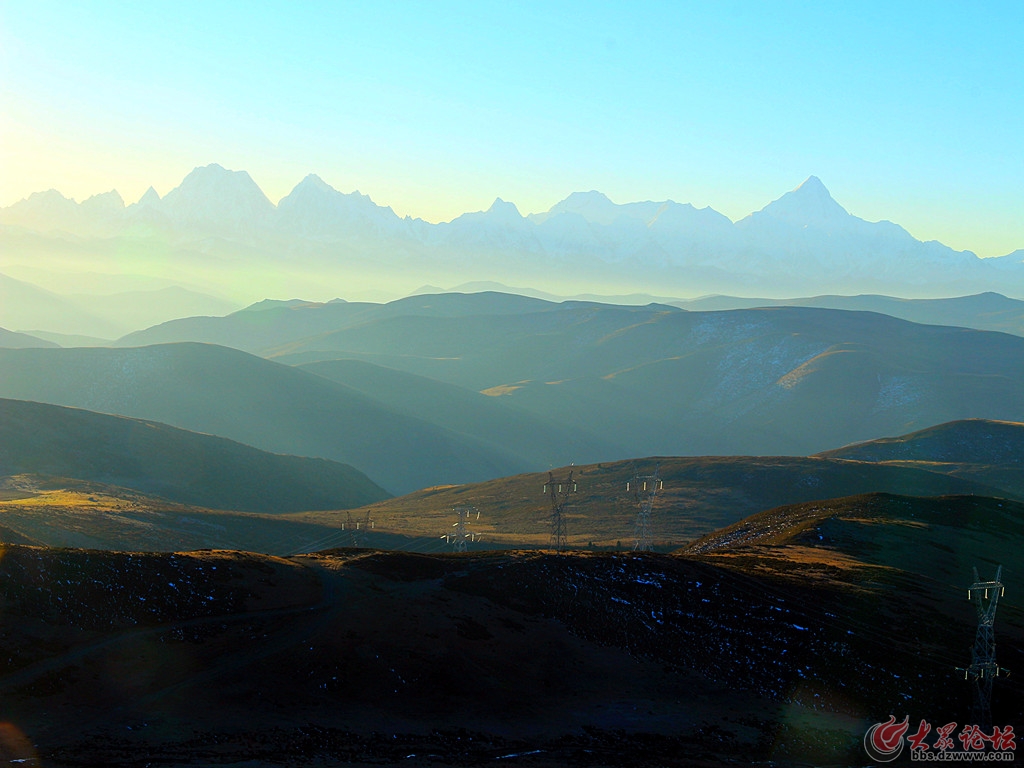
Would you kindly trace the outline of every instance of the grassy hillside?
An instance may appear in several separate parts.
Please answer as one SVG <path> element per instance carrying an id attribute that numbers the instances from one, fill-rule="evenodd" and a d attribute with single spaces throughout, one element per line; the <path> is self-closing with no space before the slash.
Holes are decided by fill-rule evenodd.
<path id="1" fill-rule="evenodd" d="M 900 436 L 881 438 L 824 452 L 819 455 L 830 458 L 847 458 L 862 461 L 908 461 L 1000 465 L 1024 465 L 1024 423 L 974 419 L 941 424 Z"/>
<path id="2" fill-rule="evenodd" d="M 358 470 L 333 461 L 272 454 L 222 438 L 189 432 L 157 423 L 32 402 L 0 399 L 0 476 L 32 474 L 76 479 L 124 487 L 184 504 L 241 511 L 280 512 L 315 509 L 353 508 L 384 498 L 388 495 Z"/>
<path id="3" fill-rule="evenodd" d="M 957 493 L 1006 495 L 1001 489 L 921 469 L 832 459 L 788 457 L 704 457 L 696 458 L 656 458 L 571 467 L 578 487 L 566 512 L 569 540 L 574 547 L 632 545 L 637 508 L 625 484 L 635 473 L 650 474 L 659 464 L 664 486 L 655 503 L 653 517 L 654 538 L 660 546 L 679 545 L 750 515 L 779 505 L 877 491 L 924 496 Z M 548 474 L 533 473 L 468 485 L 435 487 L 375 504 L 353 514 L 370 513 L 380 530 L 416 536 L 436 536 L 449 531 L 456 520 L 452 508 L 471 505 L 480 512 L 480 520 L 472 519 L 469 528 L 491 543 L 525 542 L 546 546 L 550 536 L 550 501 L 542 492 Z M 298 519 L 325 524 L 339 518 L 334 512 L 299 514 Z M 556 481 L 563 481 L 570 468 L 555 470 Z"/>
<path id="4" fill-rule="evenodd" d="M 1024 423 L 972 419 L 946 423 L 898 437 L 882 438 L 852 445 L 818 454 L 828 458 L 846 458 L 861 461 L 885 462 L 934 470 L 998 487 L 1017 499 L 1024 496 Z"/>
<path id="5" fill-rule="evenodd" d="M 226 348 L 198 343 L 124 349 L 0 350 L 0 396 L 40 401 L 153 420 L 195 431 L 214 434 L 276 453 L 325 458 L 350 464 L 390 492 L 404 492 L 439 483 L 475 481 L 529 469 L 523 460 L 454 432 L 388 409 L 354 390 L 316 375 Z"/>
<path id="6" fill-rule="evenodd" d="M 33 475 L 16 475 L 0 480 L 0 516 L 3 522 L 0 541 L 9 544 L 113 550 L 174 551 L 229 547 L 278 554 L 309 548 L 309 544 L 324 538 L 330 532 L 315 526 L 296 526 L 280 514 L 262 516 L 255 514 L 212 510 L 173 502 L 126 488 L 81 480 Z"/>

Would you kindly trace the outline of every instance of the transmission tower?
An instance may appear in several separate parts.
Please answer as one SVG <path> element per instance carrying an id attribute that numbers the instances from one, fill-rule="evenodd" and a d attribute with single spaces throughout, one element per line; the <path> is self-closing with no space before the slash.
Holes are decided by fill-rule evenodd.
<path id="1" fill-rule="evenodd" d="M 663 482 L 659 477 L 660 464 L 651 475 L 635 475 L 627 484 L 626 489 L 628 493 L 632 489 L 638 510 L 634 533 L 634 551 L 653 551 L 653 544 L 651 530 L 651 513 L 657 492 L 663 489 Z"/>
<path id="2" fill-rule="evenodd" d="M 480 514 L 478 510 L 471 506 L 460 506 L 452 509 L 458 516 L 458 521 L 452 526 L 455 530 L 442 536 L 448 543 L 453 544 L 453 552 L 465 552 L 467 549 L 467 542 L 479 540 L 476 534 L 467 530 L 466 526 L 470 519 L 472 512 L 476 513 L 475 519 L 479 520 Z"/>
<path id="3" fill-rule="evenodd" d="M 549 481 L 545 484 L 542 492 L 549 494 L 551 503 L 551 523 L 550 546 L 555 550 L 562 553 L 567 547 L 567 541 L 566 524 L 564 512 L 568 504 L 569 495 L 577 491 L 577 485 L 573 479 L 573 472 L 571 469 L 565 482 L 557 482 L 554 478 L 553 473 L 549 472 Z"/>
<path id="4" fill-rule="evenodd" d="M 362 546 L 363 538 L 366 532 L 374 528 L 374 522 L 371 517 L 369 511 L 367 511 L 363 520 L 353 519 L 351 512 L 346 512 L 346 521 L 342 523 L 342 531 L 349 531 L 351 546 L 357 548 Z"/>
<path id="5" fill-rule="evenodd" d="M 994 621 L 999 599 L 1004 593 L 1004 587 L 1001 581 L 1001 564 L 993 581 L 982 582 L 975 567 L 974 569 L 974 582 L 968 589 L 968 599 L 974 602 L 977 610 L 978 624 L 975 641 L 971 653 L 971 666 L 957 669 L 964 672 L 964 678 L 973 680 L 975 693 L 972 714 L 974 723 L 984 730 L 991 728 L 991 704 L 993 680 L 1001 674 L 1008 674 L 1008 670 L 998 667 L 995 656 Z"/>

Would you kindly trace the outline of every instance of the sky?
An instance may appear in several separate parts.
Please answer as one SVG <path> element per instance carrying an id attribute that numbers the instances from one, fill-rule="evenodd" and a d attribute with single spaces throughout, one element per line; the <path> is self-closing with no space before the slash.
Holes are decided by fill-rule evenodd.
<path id="1" fill-rule="evenodd" d="M 0 0 L 0 207 L 50 187 L 79 200 L 115 187 L 130 204 L 151 185 L 165 195 L 194 167 L 214 163 L 248 172 L 274 203 L 310 172 L 343 192 L 358 190 L 399 213 L 437 222 L 489 206 L 497 196 L 515 203 L 523 214 L 545 210 L 574 191 L 600 190 L 616 202 L 671 199 L 714 208 L 736 221 L 816 174 L 849 212 L 868 220 L 894 220 L 915 236 L 993 257 L 1024 247 L 1024 1 L 984 2 L 684 2 L 304 2 Z"/>

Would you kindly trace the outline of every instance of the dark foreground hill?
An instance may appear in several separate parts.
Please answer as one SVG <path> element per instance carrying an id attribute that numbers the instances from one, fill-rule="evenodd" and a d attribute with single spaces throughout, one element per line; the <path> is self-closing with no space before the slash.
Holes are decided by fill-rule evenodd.
<path id="1" fill-rule="evenodd" d="M 814 528 L 797 512 L 775 511 L 778 526 L 803 526 L 804 539 L 780 538 L 744 560 L 745 543 L 681 555 L 500 553 L 440 556 L 349 549 L 284 559 L 225 552 L 154 555 L 8 547 L 0 564 L 0 589 L 5 625 L 0 637 L 0 707 L 5 755 L 61 768 L 74 765 L 358 765 L 707 766 L 729 762 L 774 766 L 864 764 L 864 730 L 890 717 L 966 723 L 971 699 L 954 667 L 968 659 L 975 619 L 961 588 L 968 577 L 943 549 L 958 530 L 972 540 L 964 559 L 986 550 L 999 557 L 1024 544 L 1020 505 L 984 499 L 914 500 L 869 496 L 848 506 L 882 504 L 879 514 L 822 516 Z M 1000 663 L 1023 665 L 1020 600 L 1008 592 L 998 623 Z M 997 685 L 994 723 L 1020 722 L 1023 692 L 1013 678 Z M 876 557 L 865 536 L 845 533 L 867 527 L 917 554 L 893 565 L 888 548 Z"/>
<path id="2" fill-rule="evenodd" d="M 286 512 L 315 509 L 349 509 L 388 497 L 385 491 L 352 467 L 332 461 L 268 453 L 226 439 L 177 429 L 163 424 L 26 401 L 0 399 L 0 477 L 31 474 L 119 486 L 187 505 L 254 512 Z"/>

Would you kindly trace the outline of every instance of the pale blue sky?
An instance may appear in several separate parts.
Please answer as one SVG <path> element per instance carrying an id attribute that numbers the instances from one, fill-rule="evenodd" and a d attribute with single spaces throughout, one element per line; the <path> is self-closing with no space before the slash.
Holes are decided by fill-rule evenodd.
<path id="1" fill-rule="evenodd" d="M 399 212 L 436 221 L 488 207 L 496 196 L 515 202 L 523 213 L 546 209 L 573 191 L 599 189 L 617 202 L 667 198 L 714 208 L 737 220 L 815 174 L 850 212 L 870 220 L 889 218 L 916 235 L 990 257 L 1024 247 L 1024 2 L 666 2 L 495 3 L 483 2 L 72 2 L 0 0 L 0 206 L 51 186 L 77 199 L 115 187 L 132 203 L 151 183 L 164 195 L 194 167 L 212 162 L 248 171 L 274 202 L 311 171 L 344 193 L 358 189 Z"/>

